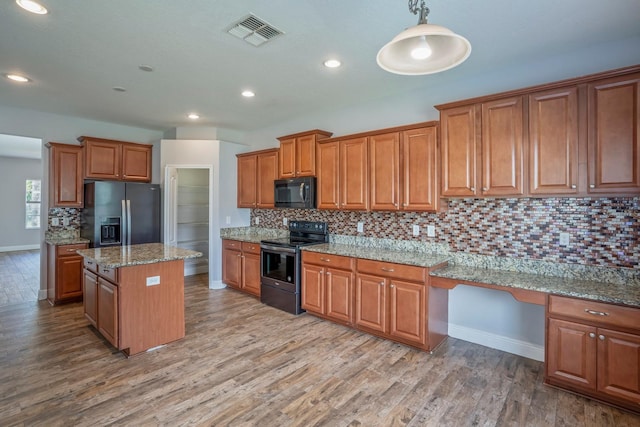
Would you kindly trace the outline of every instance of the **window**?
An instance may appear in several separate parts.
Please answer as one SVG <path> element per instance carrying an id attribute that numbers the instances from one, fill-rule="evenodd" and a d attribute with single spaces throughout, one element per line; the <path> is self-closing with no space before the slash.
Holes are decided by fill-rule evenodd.
<path id="1" fill-rule="evenodd" d="M 41 180 L 26 180 L 26 215 L 25 219 L 26 229 L 39 229 L 40 227 L 41 192 Z"/>

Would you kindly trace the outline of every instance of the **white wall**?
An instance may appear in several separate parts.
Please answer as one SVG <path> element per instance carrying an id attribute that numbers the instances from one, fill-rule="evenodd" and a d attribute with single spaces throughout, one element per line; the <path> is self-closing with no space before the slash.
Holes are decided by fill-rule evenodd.
<path id="1" fill-rule="evenodd" d="M 42 163 L 40 159 L 32 159 L 5 157 L 0 157 L 0 201 L 0 221 L 2 225 L 2 231 L 0 235 L 0 251 L 23 250 L 40 248 L 40 229 L 25 229 L 25 180 L 30 179 L 42 179 Z"/>

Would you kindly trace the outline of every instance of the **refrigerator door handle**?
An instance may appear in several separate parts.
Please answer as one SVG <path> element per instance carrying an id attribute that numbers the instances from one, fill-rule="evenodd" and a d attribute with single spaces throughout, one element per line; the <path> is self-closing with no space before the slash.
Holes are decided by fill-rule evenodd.
<path id="1" fill-rule="evenodd" d="M 130 245 L 131 243 L 131 207 L 130 200 L 128 199 L 126 200 L 127 208 L 127 245 Z"/>
<path id="2" fill-rule="evenodd" d="M 122 219 L 121 238 L 121 244 L 126 246 L 127 242 L 127 232 L 128 228 L 126 212 L 126 208 L 125 199 L 121 200 L 121 215 Z"/>

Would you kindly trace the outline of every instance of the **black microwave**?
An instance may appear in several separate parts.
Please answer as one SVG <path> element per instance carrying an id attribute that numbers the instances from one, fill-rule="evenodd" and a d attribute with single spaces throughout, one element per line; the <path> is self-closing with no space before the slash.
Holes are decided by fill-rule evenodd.
<path id="1" fill-rule="evenodd" d="M 316 177 L 301 177 L 297 178 L 274 180 L 274 203 L 276 208 L 288 208 L 311 209 L 316 207 Z"/>

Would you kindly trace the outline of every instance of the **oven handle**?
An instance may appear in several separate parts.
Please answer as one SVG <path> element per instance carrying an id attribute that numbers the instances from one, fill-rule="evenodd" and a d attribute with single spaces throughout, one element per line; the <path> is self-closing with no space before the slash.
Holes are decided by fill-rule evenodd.
<path id="1" fill-rule="evenodd" d="M 295 254 L 296 252 L 296 248 L 284 247 L 280 246 L 276 246 L 264 244 L 261 244 L 260 247 L 265 250 L 276 252 L 280 252 L 291 253 Z"/>

